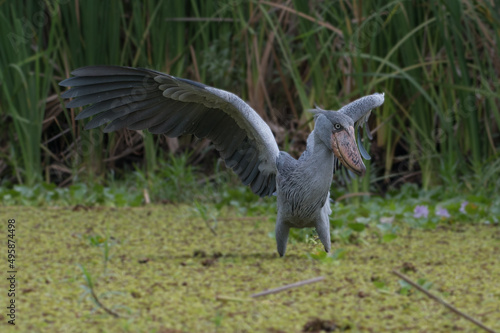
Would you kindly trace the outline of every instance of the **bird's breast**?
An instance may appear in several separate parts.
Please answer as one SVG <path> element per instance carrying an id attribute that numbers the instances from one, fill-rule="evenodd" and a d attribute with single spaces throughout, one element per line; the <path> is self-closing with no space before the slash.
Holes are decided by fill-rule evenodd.
<path id="1" fill-rule="evenodd" d="M 315 222 L 319 215 L 326 201 L 328 195 L 329 187 L 322 184 L 315 184 L 311 181 L 305 181 L 278 179 L 278 208 L 280 215 L 284 217 L 293 226 L 301 228 L 314 226 Z"/>

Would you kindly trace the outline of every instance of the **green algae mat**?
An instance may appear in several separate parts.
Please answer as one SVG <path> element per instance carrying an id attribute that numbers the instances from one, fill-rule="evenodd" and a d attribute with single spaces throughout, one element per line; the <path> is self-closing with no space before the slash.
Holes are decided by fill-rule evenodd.
<path id="1" fill-rule="evenodd" d="M 3 277 L 2 290 L 1 332 L 253 332 L 483 332 L 479 328 L 413 288 L 391 272 L 396 268 L 434 294 L 500 333 L 500 230 L 499 226 L 460 224 L 441 226 L 433 230 L 403 229 L 391 242 L 382 242 L 367 229 L 363 241 L 356 244 L 333 242 L 331 256 L 324 256 L 320 245 L 313 241 L 289 243 L 286 258 L 278 258 L 272 236 L 273 222 L 263 217 L 242 218 L 228 211 L 219 220 L 215 234 L 186 206 L 165 205 L 136 208 L 49 208 L 1 207 L 5 236 L 9 217 L 15 219 L 16 267 L 15 326 L 8 324 L 8 281 Z M 323 281 L 252 299 L 251 294 L 316 277 L 324 277 Z M 2 260 L 5 277 L 8 263 Z"/>

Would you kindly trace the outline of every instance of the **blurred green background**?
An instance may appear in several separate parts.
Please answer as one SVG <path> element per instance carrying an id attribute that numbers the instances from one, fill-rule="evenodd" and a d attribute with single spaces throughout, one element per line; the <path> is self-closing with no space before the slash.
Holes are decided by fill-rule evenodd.
<path id="1" fill-rule="evenodd" d="M 198 142 L 191 137 L 172 139 L 143 132 L 125 131 L 104 135 L 100 129 L 83 131 L 83 122 L 74 120 L 79 109 L 65 109 L 57 83 L 70 75 L 71 70 L 87 65 L 102 64 L 147 67 L 231 91 L 242 97 L 269 123 L 281 148 L 298 157 L 313 126 L 308 109 L 315 105 L 334 110 L 359 97 L 376 92 L 385 92 L 385 104 L 374 112 L 369 123 L 375 138 L 370 142 L 364 132 L 364 142 L 373 159 L 367 163 L 367 177 L 346 183 L 337 176 L 335 186 L 353 192 L 383 193 L 407 183 L 415 183 L 425 190 L 438 187 L 447 193 L 470 192 L 488 195 L 500 190 L 500 7 L 492 1 L 453 0 L 445 1 L 199 1 L 122 1 L 64 0 L 0 1 L 0 181 L 4 200 L 13 194 L 12 189 L 17 187 L 29 192 L 40 187 L 57 195 L 57 189 L 70 186 L 72 192 L 84 191 L 81 184 L 96 184 L 105 198 L 107 188 L 118 182 L 149 191 L 153 200 L 181 200 L 189 198 L 189 188 L 199 192 L 200 184 L 215 182 L 223 165 L 217 162 L 217 154 L 209 142 Z M 173 184 L 168 191 L 160 181 L 170 178 Z M 238 184 L 236 177 L 228 175 L 223 181 Z M 142 191 L 134 200 L 143 200 Z"/>

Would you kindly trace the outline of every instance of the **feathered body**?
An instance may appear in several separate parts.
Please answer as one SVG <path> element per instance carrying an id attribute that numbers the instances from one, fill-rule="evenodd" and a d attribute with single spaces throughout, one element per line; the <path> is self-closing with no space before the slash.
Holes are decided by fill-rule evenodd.
<path id="1" fill-rule="evenodd" d="M 315 109 L 315 128 L 308 138 L 306 150 L 298 160 L 279 150 L 270 128 L 250 106 L 234 94 L 195 82 L 148 69 L 111 66 L 90 66 L 75 70 L 72 77 L 59 84 L 73 87 L 61 95 L 65 98 L 73 98 L 66 107 L 77 107 L 93 104 L 78 115 L 77 119 L 93 117 L 86 125 L 87 130 L 108 123 L 104 131 L 109 132 L 124 128 L 135 130 L 147 129 L 152 133 L 175 137 L 185 134 L 192 134 L 200 138 L 207 138 L 211 140 L 225 162 L 254 193 L 260 196 L 269 196 L 276 192 L 278 203 L 278 214 L 276 226 L 277 249 L 281 257 L 285 254 L 289 228 L 315 227 L 326 251 L 330 251 L 329 213 L 330 215 L 329 191 L 335 167 L 340 162 L 358 175 L 363 175 L 365 170 L 356 143 L 354 129 L 366 123 L 371 110 L 384 102 L 384 94 L 375 94 L 358 99 L 336 112 Z M 364 149 L 360 146 L 362 157 L 370 158 Z"/>

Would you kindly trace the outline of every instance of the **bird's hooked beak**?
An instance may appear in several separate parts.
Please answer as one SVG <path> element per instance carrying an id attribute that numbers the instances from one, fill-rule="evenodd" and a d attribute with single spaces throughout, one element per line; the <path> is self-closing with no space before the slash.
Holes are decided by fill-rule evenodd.
<path id="1" fill-rule="evenodd" d="M 331 139 L 331 143 L 332 149 L 335 155 L 345 167 L 346 167 L 357 175 L 362 176 L 365 174 L 366 168 L 361 158 L 356 142 L 355 137 L 353 125 L 349 127 L 336 133 L 332 133 Z"/>

